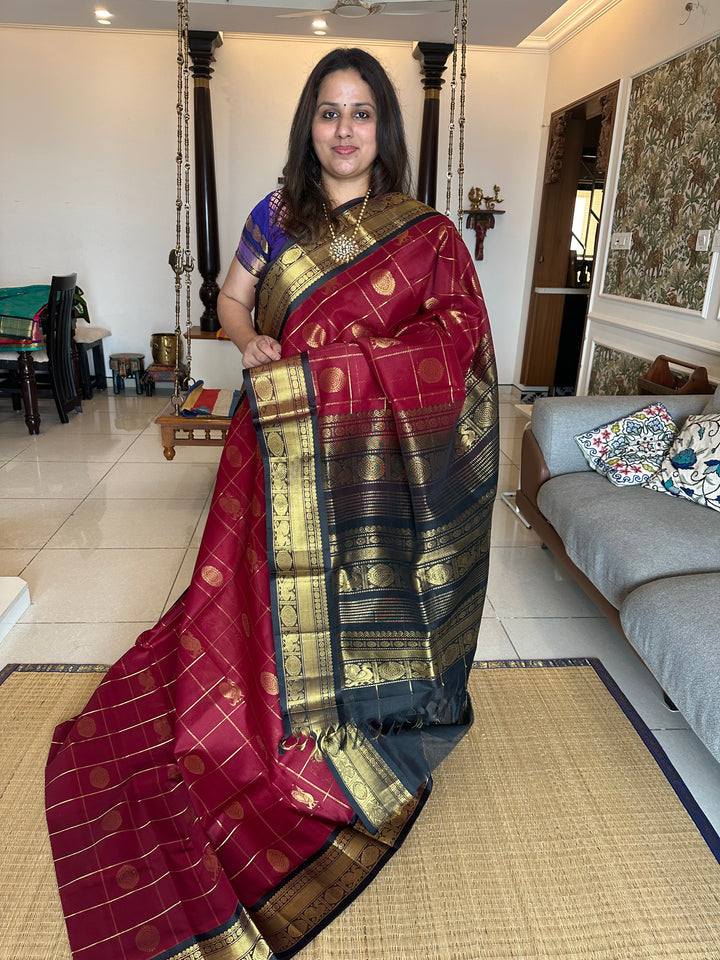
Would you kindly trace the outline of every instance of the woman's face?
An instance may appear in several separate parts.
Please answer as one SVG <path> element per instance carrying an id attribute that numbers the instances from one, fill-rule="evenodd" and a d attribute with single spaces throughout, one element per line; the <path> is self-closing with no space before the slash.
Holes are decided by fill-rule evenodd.
<path id="1" fill-rule="evenodd" d="M 365 194 L 369 188 L 371 168 L 377 155 L 376 126 L 377 110 L 371 89 L 355 70 L 338 70 L 326 76 L 320 85 L 312 128 L 312 142 L 322 170 L 322 179 L 326 192 L 336 206 Z"/>

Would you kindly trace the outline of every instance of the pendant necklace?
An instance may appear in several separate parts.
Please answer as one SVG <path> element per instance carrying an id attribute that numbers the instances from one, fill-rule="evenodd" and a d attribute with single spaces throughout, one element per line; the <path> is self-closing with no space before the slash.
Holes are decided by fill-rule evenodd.
<path id="1" fill-rule="evenodd" d="M 325 217 L 332 240 L 329 246 L 329 252 L 334 261 L 339 264 L 349 262 L 359 254 L 360 248 L 355 238 L 357 234 L 371 193 L 370 188 L 365 196 L 362 206 L 353 231 L 349 236 L 338 236 L 328 216 L 325 204 L 323 206 Z"/>

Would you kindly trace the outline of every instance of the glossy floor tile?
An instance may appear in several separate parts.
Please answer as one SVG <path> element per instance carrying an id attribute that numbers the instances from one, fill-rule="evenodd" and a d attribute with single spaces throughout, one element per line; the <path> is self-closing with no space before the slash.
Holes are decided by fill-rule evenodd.
<path id="1" fill-rule="evenodd" d="M 94 547 L 74 549 L 45 549 L 39 552 L 21 573 L 30 588 L 31 606 L 23 615 L 20 622 L 66 623 L 70 622 L 111 623 L 160 618 L 186 551 L 182 548 L 171 549 L 143 548 L 106 549 Z"/>
<path id="2" fill-rule="evenodd" d="M 83 498 L 91 493 L 113 464 L 86 461 L 60 462 L 41 460 L 24 461 L 16 458 L 0 465 L 0 499 L 65 499 L 70 496 Z"/>
<path id="3" fill-rule="evenodd" d="M 78 499 L 0 498 L 0 534 L 3 548 L 34 548 L 39 549 L 46 545 L 54 535 L 84 501 Z"/>
<path id="4" fill-rule="evenodd" d="M 21 577 L 29 586 L 31 603 L 0 643 L 0 662 L 114 662 L 186 589 L 196 561 L 221 451 L 219 447 L 178 447 L 173 461 L 164 459 L 156 417 L 168 403 L 169 393 L 159 388 L 152 399 L 128 389 L 116 397 L 111 389 L 83 403 L 83 414 L 71 414 L 68 425 L 59 424 L 52 402 L 41 401 L 41 434 L 30 438 L 22 414 L 13 413 L 7 400 L 0 407 L 0 576 Z M 720 829 L 720 767 L 677 714 L 667 710 L 656 682 L 625 641 L 558 566 L 536 536 L 499 497 L 518 486 L 521 438 L 528 420 L 515 389 L 500 388 L 500 474 L 493 520 L 488 594 L 478 640 L 477 659 L 496 660 L 591 656 L 599 658 L 653 731 L 712 822 Z"/>
<path id="5" fill-rule="evenodd" d="M 17 454 L 16 461 L 78 461 L 102 463 L 107 462 L 114 464 L 134 442 L 134 436 L 120 436 L 116 434 L 94 434 L 89 443 L 87 434 L 76 433 L 70 437 L 61 430 L 56 430 L 46 436 L 40 435 L 32 438 L 32 442 Z"/>
<path id="6" fill-rule="evenodd" d="M 598 617 L 602 615 L 581 589 L 561 569 L 549 551 L 544 549 L 533 532 L 529 539 L 523 527 L 523 532 L 517 534 L 524 541 L 522 546 L 492 546 L 490 572 L 487 593 L 499 618 Z M 521 527 L 519 522 L 505 506 L 516 524 Z"/>
<path id="7" fill-rule="evenodd" d="M 124 461 L 113 465 L 95 485 L 89 495 L 90 499 L 146 499 L 150 491 L 155 491 L 164 499 L 204 499 L 211 491 L 215 480 L 217 469 L 216 465 L 203 463 L 182 463 L 178 460 L 168 461 L 161 455 L 161 459 L 138 464 Z"/>
<path id="8" fill-rule="evenodd" d="M 79 622 L 57 623 L 17 623 L 0 648 L 3 663 L 14 662 L 53 663 L 99 663 L 110 665 L 131 648 L 140 634 L 154 625 L 154 621 L 112 622 L 95 623 Z"/>
<path id="9" fill-rule="evenodd" d="M 89 498 L 74 511 L 47 543 L 49 549 L 94 547 L 99 548 L 175 547 L 184 549 L 196 531 L 206 499 L 93 499 Z"/>

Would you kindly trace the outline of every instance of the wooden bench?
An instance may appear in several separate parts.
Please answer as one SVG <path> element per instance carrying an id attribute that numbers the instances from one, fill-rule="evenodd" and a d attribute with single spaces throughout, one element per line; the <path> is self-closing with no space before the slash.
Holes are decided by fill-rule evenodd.
<path id="1" fill-rule="evenodd" d="M 233 418 L 217 417 L 185 417 L 176 413 L 174 405 L 169 403 L 155 421 L 161 428 L 161 441 L 165 458 L 171 461 L 175 455 L 175 447 L 184 445 L 207 446 L 223 446 Z"/>

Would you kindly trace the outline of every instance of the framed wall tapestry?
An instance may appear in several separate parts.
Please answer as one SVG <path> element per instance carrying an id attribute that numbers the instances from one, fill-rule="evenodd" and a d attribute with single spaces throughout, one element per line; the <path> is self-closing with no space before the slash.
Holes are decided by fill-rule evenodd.
<path id="1" fill-rule="evenodd" d="M 603 293 L 701 312 L 708 283 L 711 253 L 696 250 L 698 230 L 716 230 L 720 213 L 720 38 L 716 38 L 633 79 L 611 232 L 632 234 L 632 247 L 628 250 L 610 248 L 604 279 Z"/>

